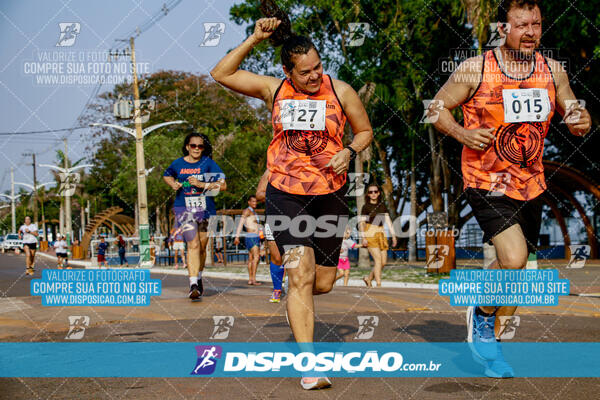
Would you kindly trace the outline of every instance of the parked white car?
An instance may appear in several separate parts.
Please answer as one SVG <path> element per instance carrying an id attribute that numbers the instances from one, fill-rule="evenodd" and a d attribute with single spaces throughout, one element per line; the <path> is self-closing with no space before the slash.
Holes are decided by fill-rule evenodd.
<path id="1" fill-rule="evenodd" d="M 3 251 L 14 250 L 17 248 L 21 250 L 23 250 L 23 243 L 21 239 L 20 240 L 18 234 L 8 234 L 4 237 L 4 241 L 0 244 L 0 249 Z"/>

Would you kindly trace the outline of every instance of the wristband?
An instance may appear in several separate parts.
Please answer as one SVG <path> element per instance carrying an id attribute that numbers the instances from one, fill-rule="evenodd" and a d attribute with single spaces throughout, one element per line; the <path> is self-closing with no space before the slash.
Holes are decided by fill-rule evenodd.
<path id="1" fill-rule="evenodd" d="M 352 160 L 356 158 L 357 153 L 351 146 L 347 146 L 346 149 L 348 149 L 350 152 L 350 160 Z"/>

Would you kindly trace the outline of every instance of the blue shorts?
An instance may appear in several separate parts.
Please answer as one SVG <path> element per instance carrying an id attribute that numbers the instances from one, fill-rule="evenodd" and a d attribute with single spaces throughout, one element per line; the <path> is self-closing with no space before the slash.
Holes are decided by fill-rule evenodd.
<path id="1" fill-rule="evenodd" d="M 251 250 L 254 246 L 258 246 L 260 249 L 260 239 L 258 235 L 259 234 L 247 234 L 245 237 L 245 243 L 247 250 Z"/>

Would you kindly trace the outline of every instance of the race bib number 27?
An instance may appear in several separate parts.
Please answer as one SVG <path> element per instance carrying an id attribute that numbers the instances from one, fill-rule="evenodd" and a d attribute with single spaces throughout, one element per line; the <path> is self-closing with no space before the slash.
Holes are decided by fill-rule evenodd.
<path id="1" fill-rule="evenodd" d="M 542 122 L 547 121 L 551 108 L 547 89 L 535 88 L 527 89 L 504 89 L 502 92 L 503 96 L 504 118 L 504 123 L 533 122 Z"/>
<path id="2" fill-rule="evenodd" d="M 280 109 L 280 119 L 282 124 L 283 130 L 297 130 L 320 131 L 325 130 L 326 104 L 326 100 L 299 100 L 287 99 L 279 101 Z"/>

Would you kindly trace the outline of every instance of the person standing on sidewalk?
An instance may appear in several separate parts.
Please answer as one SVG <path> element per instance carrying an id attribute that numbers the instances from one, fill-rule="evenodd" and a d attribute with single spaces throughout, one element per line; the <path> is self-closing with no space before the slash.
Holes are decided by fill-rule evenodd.
<path id="1" fill-rule="evenodd" d="M 120 234 L 117 239 L 118 253 L 120 261 L 120 262 L 121 267 L 124 263 L 128 268 L 129 266 L 126 256 L 126 242 Z"/>
<path id="2" fill-rule="evenodd" d="M 103 263 L 107 269 L 108 267 L 108 263 L 106 259 L 106 251 L 108 248 L 108 243 L 106 243 L 105 238 L 104 236 L 101 236 L 100 241 L 97 246 L 97 259 L 100 270 L 102 266 Z"/>
<path id="3" fill-rule="evenodd" d="M 53 246 L 57 257 L 57 269 L 63 269 L 63 267 L 67 266 L 68 258 L 67 244 L 65 236 L 59 236 L 55 242 Z"/>
<path id="4" fill-rule="evenodd" d="M 248 285 L 261 285 L 261 283 L 256 281 L 256 273 L 260 258 L 260 245 L 261 245 L 259 232 L 260 228 L 260 220 L 255 210 L 257 203 L 257 199 L 255 195 L 250 195 L 247 201 L 248 207 L 243 211 L 241 221 L 237 228 L 234 244 L 237 246 L 240 242 L 240 236 L 242 228 L 245 228 L 246 232 L 245 239 L 245 245 L 248 252 L 248 272 L 249 276 Z"/>
<path id="5" fill-rule="evenodd" d="M 380 188 L 374 184 L 370 184 L 367 189 L 365 203 L 361 210 L 359 221 L 359 226 L 363 239 L 362 243 L 363 247 L 367 247 L 370 254 L 374 261 L 374 265 L 369 275 L 362 279 L 368 287 L 372 287 L 372 280 L 374 279 L 379 287 L 381 287 L 381 277 L 382 271 L 387 262 L 388 241 L 385 230 L 386 224 L 392 238 L 392 248 L 396 247 L 397 241 L 393 225 L 389 215 L 389 211 L 382 199 Z"/>

